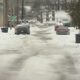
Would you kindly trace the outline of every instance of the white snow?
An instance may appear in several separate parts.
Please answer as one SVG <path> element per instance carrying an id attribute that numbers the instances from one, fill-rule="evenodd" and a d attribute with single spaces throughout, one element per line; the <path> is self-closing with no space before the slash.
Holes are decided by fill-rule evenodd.
<path id="1" fill-rule="evenodd" d="M 3 70 L 0 70 L 1 71 L 7 71 L 6 69 L 6 65 L 7 67 L 19 67 L 17 68 L 22 67 L 18 74 L 16 79 L 15 78 L 15 77 L 11 79 L 6 79 L 8 80 L 62 80 L 63 78 L 67 80 L 80 80 L 76 78 L 76 74 L 78 78 L 79 78 L 80 70 L 80 44 L 76 44 L 75 41 L 75 34 L 79 33 L 77 32 L 79 31 L 72 27 L 70 27 L 70 35 L 57 35 L 55 31 L 54 32 L 54 27 L 52 24 L 51 26 L 47 25 L 45 26 L 45 23 L 42 24 L 38 23 L 37 24 L 33 26 L 32 24 L 31 29 L 31 35 L 15 35 L 14 33 L 14 29 L 10 30 L 10 28 L 8 33 L 2 33 L 0 30 L 0 68 Z M 19 66 L 17 66 L 17 64 L 15 61 L 15 57 L 17 62 L 17 57 L 19 60 Z M 36 33 L 41 31 L 43 31 L 43 33 L 46 31 L 49 34 Z M 41 39 L 43 37 L 50 38 L 52 39 L 48 40 Z M 13 64 L 14 65 L 10 66 L 11 62 L 13 62 L 13 59 L 16 64 L 16 65 Z M 47 27 L 48 28 L 41 28 L 43 27 Z M 36 35 L 38 36 L 33 36 Z M 22 63 L 23 63 L 23 65 L 21 64 Z M 4 54 L 5 52 L 5 56 Z M 22 58 L 22 62 L 21 61 Z M 3 60 L 3 64 L 2 62 Z M 76 69 L 76 73 L 75 72 Z M 5 78 L 4 80 L 6 80 Z M 7 52 L 9 53 L 6 53 Z"/>

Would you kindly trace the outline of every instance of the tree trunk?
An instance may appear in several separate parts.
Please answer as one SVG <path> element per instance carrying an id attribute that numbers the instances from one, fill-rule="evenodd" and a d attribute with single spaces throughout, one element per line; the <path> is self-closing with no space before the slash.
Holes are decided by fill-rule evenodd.
<path id="1" fill-rule="evenodd" d="M 8 27 L 8 0 L 4 0 L 4 6 L 3 15 L 4 13 L 3 18 L 3 23 L 4 27 Z"/>
<path id="2" fill-rule="evenodd" d="M 16 4 L 17 10 L 17 14 L 16 12 L 17 18 L 17 25 L 19 22 L 19 0 L 17 0 L 17 6 Z"/>

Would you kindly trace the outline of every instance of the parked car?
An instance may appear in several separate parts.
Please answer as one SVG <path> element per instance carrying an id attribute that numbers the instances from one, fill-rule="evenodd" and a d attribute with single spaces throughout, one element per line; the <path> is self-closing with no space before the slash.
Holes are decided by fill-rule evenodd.
<path id="1" fill-rule="evenodd" d="M 56 29 L 56 34 L 61 35 L 69 35 L 70 33 L 70 29 L 69 31 L 68 27 L 60 26 Z"/>
<path id="2" fill-rule="evenodd" d="M 56 31 L 58 27 L 59 29 L 59 25 L 55 25 L 55 31 Z"/>
<path id="3" fill-rule="evenodd" d="M 1 31 L 5 33 L 8 33 L 8 27 L 1 27 Z"/>
<path id="4" fill-rule="evenodd" d="M 15 30 L 15 34 L 30 34 L 30 26 L 28 22 L 23 22 L 21 23 L 17 25 L 16 24 Z"/>

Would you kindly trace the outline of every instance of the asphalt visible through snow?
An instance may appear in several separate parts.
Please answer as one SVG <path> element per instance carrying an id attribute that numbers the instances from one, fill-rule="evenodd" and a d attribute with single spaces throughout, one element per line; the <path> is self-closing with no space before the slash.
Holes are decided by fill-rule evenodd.
<path id="1" fill-rule="evenodd" d="M 79 80 L 80 76 L 80 64 L 79 66 L 80 60 L 79 53 L 80 53 L 79 49 L 80 45 L 75 44 L 73 39 L 71 39 L 75 36 L 69 37 L 72 35 L 62 35 L 64 36 L 56 35 L 56 34 L 53 27 L 47 24 L 40 25 L 40 24 L 38 25 L 31 25 L 31 34 L 29 35 L 15 35 L 14 33 L 14 29 L 8 31 L 10 32 L 6 33 L 1 33 L 0 31 L 0 80 Z M 66 38 L 69 40 L 64 40 Z"/>

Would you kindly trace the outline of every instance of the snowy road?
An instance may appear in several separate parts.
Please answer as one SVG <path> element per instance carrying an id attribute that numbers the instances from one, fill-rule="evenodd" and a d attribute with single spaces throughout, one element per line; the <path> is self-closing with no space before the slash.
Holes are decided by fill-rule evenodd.
<path id="1" fill-rule="evenodd" d="M 80 78 L 80 54 L 79 56 L 80 50 L 80 45 L 76 44 L 75 43 L 75 36 L 74 34 L 78 32 L 73 28 L 71 28 L 71 34 L 69 35 L 56 35 L 55 31 L 54 30 L 53 26 L 50 26 L 46 24 L 40 25 L 41 24 L 37 24 L 35 25 L 31 25 L 31 35 L 15 35 L 14 33 L 14 29 L 10 30 L 9 29 L 9 33 L 1 33 L 1 30 L 0 33 L 0 80 L 79 80 Z"/>

